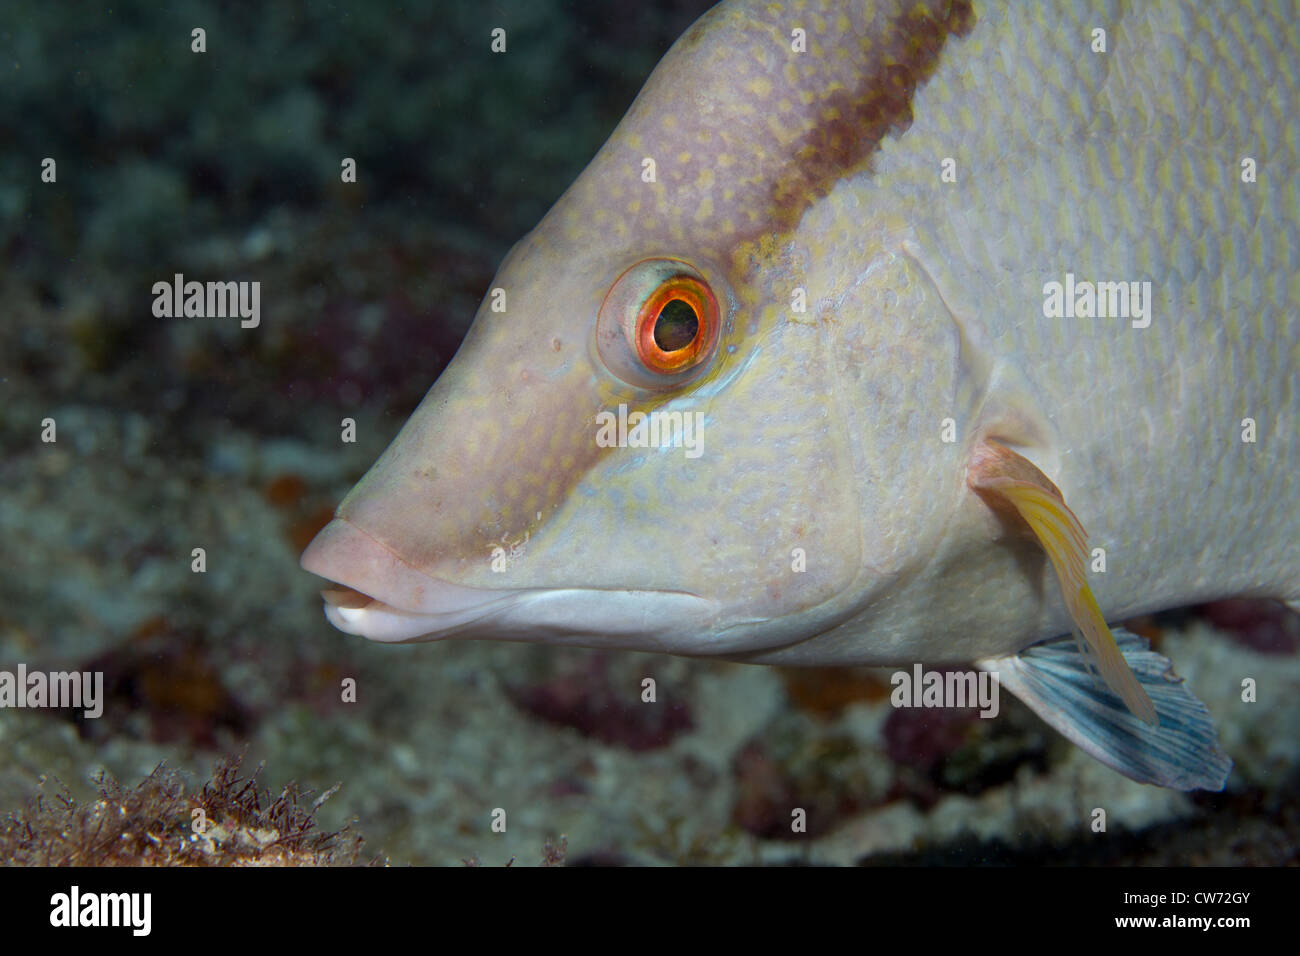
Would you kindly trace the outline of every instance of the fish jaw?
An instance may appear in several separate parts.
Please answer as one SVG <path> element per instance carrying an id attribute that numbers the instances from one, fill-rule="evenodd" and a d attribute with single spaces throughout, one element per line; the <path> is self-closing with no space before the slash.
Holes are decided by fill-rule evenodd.
<path id="1" fill-rule="evenodd" d="M 434 578 L 405 563 L 384 544 L 347 519 L 337 517 L 320 532 L 300 558 L 303 569 L 343 586 L 323 591 L 325 617 L 342 632 L 392 644 L 457 637 L 618 647 L 637 646 L 670 653 L 698 650 L 698 634 L 713 629 L 718 607 L 705 598 L 679 591 L 579 588 L 474 588 Z"/>
<path id="2" fill-rule="evenodd" d="M 339 630 L 380 641 L 403 642 L 467 627 L 517 598 L 522 592 L 516 589 L 489 590 L 452 584 L 424 574 L 402 560 L 379 541 L 345 518 L 337 517 L 319 533 L 300 557 L 303 569 L 340 584 L 347 590 L 324 590 L 326 618 Z"/>

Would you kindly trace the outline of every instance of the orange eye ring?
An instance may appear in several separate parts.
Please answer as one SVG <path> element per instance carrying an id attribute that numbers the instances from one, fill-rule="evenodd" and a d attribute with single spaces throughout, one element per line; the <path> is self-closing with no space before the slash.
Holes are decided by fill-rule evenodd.
<path id="1" fill-rule="evenodd" d="M 719 312 L 716 297 L 706 283 L 690 274 L 676 274 L 661 284 L 647 299 L 637 314 L 633 335 L 638 357 L 643 365 L 652 372 L 669 375 L 691 368 L 710 352 L 717 337 Z M 676 324 L 678 328 L 671 330 L 680 340 L 682 323 L 679 309 L 670 317 L 669 306 L 674 302 L 683 302 L 694 319 L 694 333 L 679 347 L 666 348 L 664 324 Z"/>
<path id="2" fill-rule="evenodd" d="M 723 317 L 716 292 L 704 275 L 686 260 L 672 257 L 655 257 L 640 260 L 620 274 L 608 290 L 597 315 L 594 344 L 603 366 L 625 382 L 643 388 L 662 390 L 674 389 L 699 375 L 713 358 L 722 335 Z"/>

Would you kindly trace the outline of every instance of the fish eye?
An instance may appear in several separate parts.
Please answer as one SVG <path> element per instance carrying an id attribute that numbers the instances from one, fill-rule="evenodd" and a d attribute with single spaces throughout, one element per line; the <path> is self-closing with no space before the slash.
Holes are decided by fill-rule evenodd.
<path id="1" fill-rule="evenodd" d="M 653 327 L 653 335 L 654 347 L 666 355 L 681 353 L 695 344 L 700 339 L 698 313 L 694 307 L 682 299 L 672 299 L 663 306 L 655 320 Z"/>
<path id="2" fill-rule="evenodd" d="M 631 384 L 660 389 L 681 385 L 706 368 L 719 339 L 721 321 L 717 298 L 706 279 L 687 261 L 670 258 L 645 259 L 630 267 L 613 283 L 600 309 L 597 324 L 597 346 L 603 362 L 615 374 Z"/>

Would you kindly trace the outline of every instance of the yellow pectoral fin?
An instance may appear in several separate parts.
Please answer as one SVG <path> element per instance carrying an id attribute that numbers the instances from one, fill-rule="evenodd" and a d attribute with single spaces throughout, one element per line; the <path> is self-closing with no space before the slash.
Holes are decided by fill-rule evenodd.
<path id="1" fill-rule="evenodd" d="M 1076 627 L 1080 650 L 1094 667 L 1098 676 L 1125 704 L 1134 715 L 1153 726 L 1158 722 L 1154 706 L 1122 655 L 1086 580 L 1087 538 L 1080 521 L 1067 506 L 1057 487 L 1024 457 L 996 443 L 986 442 L 975 456 L 968 481 L 975 490 L 994 495 L 1011 506 L 1026 523 L 1048 555 L 1058 579 L 1068 611 Z"/>

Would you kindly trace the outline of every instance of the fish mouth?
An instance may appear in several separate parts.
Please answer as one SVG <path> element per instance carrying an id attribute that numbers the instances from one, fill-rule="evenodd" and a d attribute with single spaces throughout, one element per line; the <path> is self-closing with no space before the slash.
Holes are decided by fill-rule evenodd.
<path id="1" fill-rule="evenodd" d="M 337 517 L 318 533 L 300 558 L 303 569 L 341 585 L 323 590 L 325 614 L 330 623 L 343 632 L 386 642 L 402 642 L 454 632 L 474 624 L 518 598 L 521 592 L 513 589 L 491 590 L 466 587 L 430 577 L 402 560 L 377 539 L 344 518 Z"/>
<path id="2" fill-rule="evenodd" d="M 682 591 L 559 587 L 484 589 L 457 584 L 430 576 L 404 561 L 382 542 L 343 517 L 335 517 L 311 542 L 299 561 L 305 570 L 337 584 L 321 591 L 326 619 L 340 631 L 382 642 L 396 643 L 437 640 L 451 637 L 559 643 L 595 647 L 637 648 L 680 653 L 689 647 L 699 654 L 699 636 L 715 628 L 717 608 L 713 601 Z"/>

